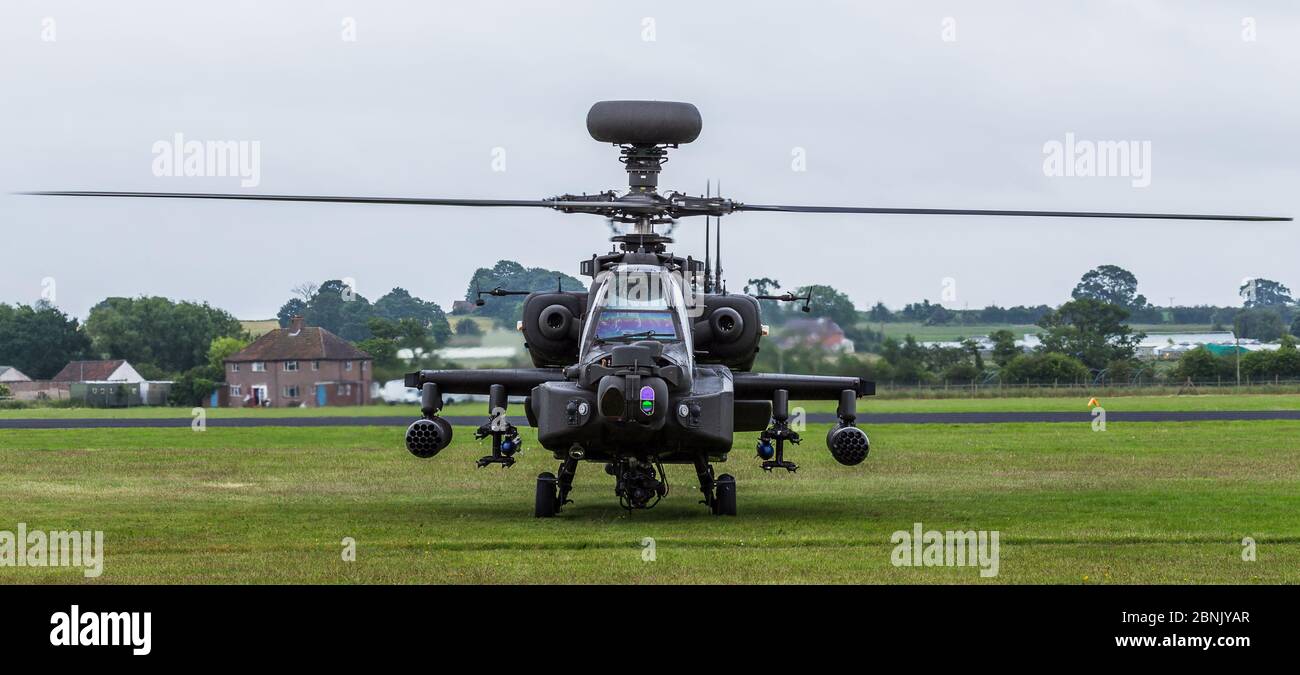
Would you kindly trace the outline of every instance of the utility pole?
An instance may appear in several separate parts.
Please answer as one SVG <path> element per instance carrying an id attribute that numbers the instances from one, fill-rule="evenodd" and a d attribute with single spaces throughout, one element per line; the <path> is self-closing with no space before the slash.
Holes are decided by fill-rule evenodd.
<path id="1" fill-rule="evenodd" d="M 1241 326 L 1234 326 L 1234 350 L 1236 362 L 1236 383 L 1239 388 L 1241 384 L 1241 377 L 1240 362 L 1241 358 L 1240 351 L 1240 338 Z M 1246 317 L 1242 317 L 1241 321 L 1244 323 Z"/>

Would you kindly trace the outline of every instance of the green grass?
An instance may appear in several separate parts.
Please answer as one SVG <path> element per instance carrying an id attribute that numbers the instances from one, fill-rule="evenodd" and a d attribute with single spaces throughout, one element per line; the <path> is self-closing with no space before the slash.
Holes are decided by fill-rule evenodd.
<path id="1" fill-rule="evenodd" d="M 859 412 L 988 412 L 1021 411 L 1032 412 L 1087 411 L 1088 394 L 1056 397 L 911 399 L 869 397 L 859 401 Z M 1163 395 L 1099 396 L 1100 403 L 1109 411 L 1300 410 L 1300 394 L 1208 395 Z M 418 405 L 371 405 L 362 406 L 311 408 L 221 408 L 207 410 L 209 419 L 347 416 L 405 416 L 413 418 L 419 416 Z M 45 419 L 102 418 L 190 418 L 192 409 L 167 407 L 139 407 L 120 409 L 85 408 L 35 408 L 0 411 L 0 419 L 40 418 Z M 486 404 L 480 403 L 450 404 L 442 413 L 449 416 L 471 416 L 486 415 Z M 793 402 L 811 412 L 834 412 L 837 403 L 828 401 Z M 522 416 L 522 406 L 513 405 L 510 412 Z"/>
<path id="2" fill-rule="evenodd" d="M 908 399 L 889 399 L 867 398 L 859 400 L 858 409 L 862 413 L 908 412 L 1087 412 L 1090 397 L 1087 393 L 1066 397 Z M 1098 396 L 1098 401 L 1108 412 L 1153 411 L 1232 411 L 1255 410 L 1300 410 L 1300 394 L 1272 394 L 1268 395 L 1234 395 Z M 834 412 L 837 404 L 831 401 L 813 401 L 799 403 L 807 412 Z"/>
<path id="3" fill-rule="evenodd" d="M 731 461 L 720 468 L 738 478 L 740 516 L 711 517 L 698 502 L 691 469 L 668 467 L 674 490 L 656 510 L 627 514 L 616 506 L 610 478 L 596 465 L 581 466 L 572 505 L 557 519 L 531 518 L 534 476 L 556 462 L 533 445 L 512 470 L 473 468 L 483 449 L 460 427 L 454 445 L 430 461 L 417 460 L 401 449 L 401 427 L 220 429 L 0 430 L 0 529 L 103 529 L 107 554 L 100 583 L 370 583 L 773 582 L 888 583 L 1300 583 L 1300 422 L 1205 422 L 1178 424 L 1111 423 L 1107 432 L 1092 432 L 1088 424 L 883 426 L 872 430 L 873 456 L 856 468 L 836 465 L 820 441 L 826 427 L 813 425 L 791 457 L 802 464 L 798 474 L 764 474 L 751 457 L 755 434 L 741 434 Z M 903 568 L 890 565 L 890 535 L 919 521 L 928 529 L 983 529 L 1001 532 L 1001 575 L 982 580 L 975 568 Z M 76 569 L 0 567 L 0 582 L 87 582 Z M 1247 535 L 1257 540 L 1258 561 L 1242 562 L 1240 541 Z M 340 560 L 344 536 L 357 542 L 356 562 Z M 642 561 L 641 541 L 655 538 L 657 561 Z"/>

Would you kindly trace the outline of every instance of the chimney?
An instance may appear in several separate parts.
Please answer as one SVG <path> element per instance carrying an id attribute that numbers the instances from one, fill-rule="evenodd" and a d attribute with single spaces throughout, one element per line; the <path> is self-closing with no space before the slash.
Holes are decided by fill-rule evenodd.
<path id="1" fill-rule="evenodd" d="M 303 327 L 303 317 L 300 315 L 296 315 L 291 318 L 290 331 L 290 335 L 295 336 L 299 334 Z"/>

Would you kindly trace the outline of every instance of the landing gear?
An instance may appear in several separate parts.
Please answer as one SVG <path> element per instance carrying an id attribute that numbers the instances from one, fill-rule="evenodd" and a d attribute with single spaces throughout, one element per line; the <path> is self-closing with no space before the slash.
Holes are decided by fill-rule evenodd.
<path id="1" fill-rule="evenodd" d="M 547 518 L 555 516 L 559 510 L 557 492 L 556 477 L 549 472 L 544 472 L 537 477 L 535 504 L 535 518 Z"/>
<path id="2" fill-rule="evenodd" d="M 572 489 L 572 484 L 579 458 L 569 457 L 562 463 L 558 470 L 559 476 L 548 472 L 540 473 L 537 479 L 535 502 L 535 517 L 542 518 L 554 517 L 562 510 L 563 506 L 573 502 L 567 497 Z"/>
<path id="3" fill-rule="evenodd" d="M 728 474 L 723 474 L 716 480 L 716 497 L 713 511 L 714 515 L 737 516 L 736 493 L 736 483 L 734 477 Z"/>
<path id="4" fill-rule="evenodd" d="M 700 503 L 705 504 L 714 515 L 736 516 L 736 483 L 734 477 L 728 474 L 723 474 L 715 479 L 712 467 L 704 456 L 697 456 L 695 460 L 697 475 L 704 498 Z"/>

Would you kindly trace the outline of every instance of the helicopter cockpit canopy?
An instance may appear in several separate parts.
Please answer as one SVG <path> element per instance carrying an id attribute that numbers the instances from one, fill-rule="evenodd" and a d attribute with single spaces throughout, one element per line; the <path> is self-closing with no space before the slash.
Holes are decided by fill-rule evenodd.
<path id="1" fill-rule="evenodd" d="M 665 268 L 653 265 L 621 264 L 599 274 L 596 279 L 598 286 L 592 299 L 590 320 L 585 323 L 582 341 L 584 357 L 596 352 L 606 352 L 618 345 L 642 341 L 662 342 L 664 357 L 684 366 L 692 365 L 690 321 L 680 279 Z"/>

